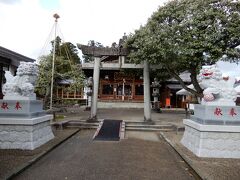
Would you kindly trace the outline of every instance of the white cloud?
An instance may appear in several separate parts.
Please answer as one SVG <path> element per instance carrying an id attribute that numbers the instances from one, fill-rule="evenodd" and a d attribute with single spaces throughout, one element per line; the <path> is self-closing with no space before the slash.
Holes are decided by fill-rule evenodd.
<path id="1" fill-rule="evenodd" d="M 236 77 L 240 77 L 240 65 L 235 63 L 232 63 L 224 61 L 218 61 L 217 64 L 222 73 L 224 73 L 228 75 Z"/>
<path id="2" fill-rule="evenodd" d="M 145 23 L 150 16 L 158 7 L 162 2 L 158 0 L 152 1 L 151 2 L 144 0 L 145 1 L 133 0 L 102 0 L 74 1 L 73 0 L 67 1 L 61 0 L 61 13 L 64 18 L 60 20 L 62 25 L 64 23 L 64 28 L 72 28 L 72 35 L 70 35 L 70 38 L 76 41 L 76 40 L 82 43 L 86 43 L 88 40 L 93 39 L 98 41 L 106 45 L 111 45 L 111 42 L 118 41 L 120 37 L 124 34 L 124 32 L 128 33 L 132 32 L 140 26 L 140 25 Z M 63 29 L 64 32 L 68 31 L 67 29 Z"/>
<path id="3" fill-rule="evenodd" d="M 111 45 L 112 42 L 119 40 L 125 32 L 128 34 L 138 28 L 141 24 L 145 24 L 147 20 L 158 7 L 160 5 L 167 1 L 167 0 L 116 0 L 66 0 L 59 0 L 58 9 L 44 9 L 39 2 L 41 0 L 15 0 L 19 3 L 1 4 L 0 9 L 0 20 L 1 24 L 0 33 L 0 46 L 2 46 L 30 57 L 35 58 L 41 55 L 42 49 L 54 23 L 53 14 L 57 12 L 61 17 L 59 20 L 59 25 L 65 41 L 69 41 L 75 44 L 78 43 L 86 44 L 90 40 L 95 40 L 100 42 L 105 45 Z M 4 1 L 0 0 L 0 3 Z"/>
<path id="4" fill-rule="evenodd" d="M 37 0 L 22 0 L 22 2 L 17 4 L 11 5 L 7 5 L 1 4 L 0 9 L 0 20 L 1 24 L 0 35 L 0 45 L 14 51 L 18 52 L 27 56 L 36 58 L 37 54 L 36 52 L 40 50 L 43 45 L 47 35 L 51 27 L 52 19 L 49 19 L 49 12 L 46 11 L 40 8 Z"/>
<path id="5" fill-rule="evenodd" d="M 22 0 L 0 0 L 0 3 L 11 4 L 17 3 L 21 1 Z"/>

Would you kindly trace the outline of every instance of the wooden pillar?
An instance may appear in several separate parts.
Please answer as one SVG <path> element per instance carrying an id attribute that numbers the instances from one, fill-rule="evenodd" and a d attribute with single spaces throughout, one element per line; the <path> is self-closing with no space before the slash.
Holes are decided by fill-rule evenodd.
<path id="1" fill-rule="evenodd" d="M 132 102 L 135 98 L 135 87 L 136 83 L 135 85 L 135 80 L 133 80 L 132 87 Z"/>
<path id="2" fill-rule="evenodd" d="M 150 93 L 150 82 L 149 67 L 149 63 L 146 61 L 144 61 L 144 68 L 143 72 L 144 78 L 144 121 L 147 122 L 152 122 L 151 115 Z"/>
<path id="3" fill-rule="evenodd" d="M 98 57 L 94 57 L 94 65 L 93 82 L 93 92 L 92 96 L 91 113 L 89 121 L 90 120 L 96 120 L 97 118 L 97 106 L 98 94 L 99 84 L 100 68 L 100 58 Z"/>
<path id="4" fill-rule="evenodd" d="M 132 95 L 132 102 L 135 98 L 135 81 L 133 80 L 132 86 L 131 89 L 132 87 L 132 92 L 131 97 Z"/>

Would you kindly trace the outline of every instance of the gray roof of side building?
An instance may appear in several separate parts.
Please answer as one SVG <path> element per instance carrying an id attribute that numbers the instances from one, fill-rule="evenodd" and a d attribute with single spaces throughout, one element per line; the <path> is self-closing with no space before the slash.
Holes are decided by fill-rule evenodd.
<path id="1" fill-rule="evenodd" d="M 2 57 L 6 59 L 9 59 L 11 64 L 15 66 L 18 66 L 20 63 L 20 61 L 30 62 L 34 62 L 35 60 L 31 58 L 27 57 L 16 52 L 10 50 L 1 46 L 0 47 L 0 58 Z"/>
<path id="2" fill-rule="evenodd" d="M 189 82 L 190 84 L 191 80 L 190 75 L 192 75 L 188 72 L 186 71 L 184 72 L 179 75 L 181 79 L 185 82 Z M 178 82 L 178 80 L 174 78 L 170 78 L 172 79 L 168 79 L 167 81 L 174 82 Z"/>

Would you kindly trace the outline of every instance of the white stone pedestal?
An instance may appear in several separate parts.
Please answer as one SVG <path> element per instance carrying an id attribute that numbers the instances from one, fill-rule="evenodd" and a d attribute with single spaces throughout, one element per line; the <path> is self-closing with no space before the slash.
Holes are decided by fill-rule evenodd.
<path id="1" fill-rule="evenodd" d="M 0 149 L 13 149 L 32 150 L 40 146 L 45 143 L 54 138 L 50 124 L 50 120 L 53 119 L 53 115 L 43 115 L 43 116 L 32 118 L 0 118 Z"/>
<path id="2" fill-rule="evenodd" d="M 224 158 L 240 158 L 240 126 L 223 125 L 219 126 L 220 125 L 209 125 L 201 124 L 192 120 L 188 119 L 184 119 L 183 122 L 185 126 L 185 130 L 181 143 L 196 155 L 200 157 Z"/>

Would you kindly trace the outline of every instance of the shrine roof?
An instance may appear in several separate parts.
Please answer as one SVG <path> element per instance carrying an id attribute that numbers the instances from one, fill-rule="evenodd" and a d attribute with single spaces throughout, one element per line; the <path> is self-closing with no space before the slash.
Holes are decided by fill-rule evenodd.
<path id="1" fill-rule="evenodd" d="M 182 89 L 182 86 L 179 84 L 168 84 L 167 86 L 169 89 L 178 90 Z"/>
<path id="2" fill-rule="evenodd" d="M 56 82 L 59 84 L 64 85 L 68 85 L 73 83 L 74 81 L 71 79 L 63 79 Z"/>
<path id="3" fill-rule="evenodd" d="M 9 63 L 10 63 L 15 66 L 18 66 L 20 63 L 20 61 L 29 62 L 34 62 L 35 60 L 31 58 L 27 57 L 16 52 L 10 50 L 1 46 L 0 47 L 0 57 L 1 57 L 7 60 L 8 62 Z"/>
<path id="4" fill-rule="evenodd" d="M 185 82 L 191 82 L 190 73 L 188 72 L 184 72 L 179 75 L 181 79 Z M 174 78 L 170 78 L 172 79 L 169 79 L 166 81 L 177 82 L 179 81 Z"/>

